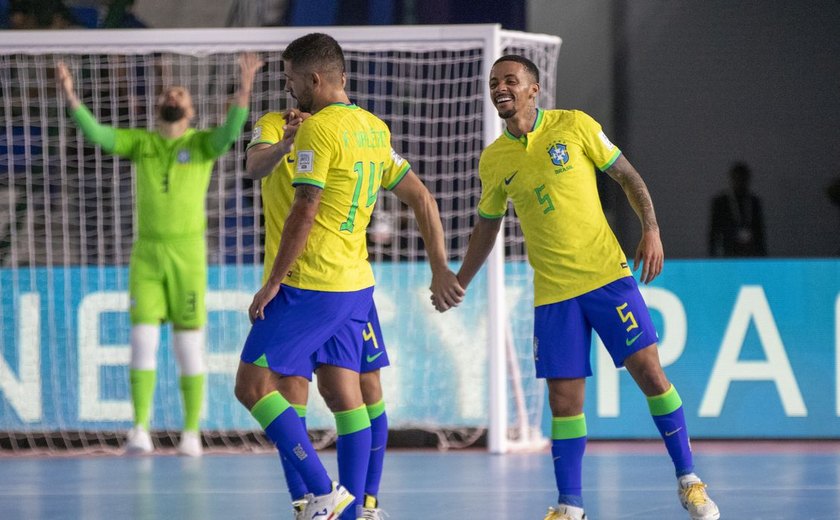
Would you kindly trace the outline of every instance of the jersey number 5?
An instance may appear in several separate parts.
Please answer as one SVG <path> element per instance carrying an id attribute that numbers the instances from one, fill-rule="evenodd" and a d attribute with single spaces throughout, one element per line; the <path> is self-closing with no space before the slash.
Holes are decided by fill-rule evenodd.
<path id="1" fill-rule="evenodd" d="M 555 209 L 549 193 L 543 194 L 542 192 L 545 187 L 545 183 L 535 189 L 535 193 L 538 201 L 540 205 L 546 204 L 546 206 L 543 210 L 543 213 L 546 214 Z"/>

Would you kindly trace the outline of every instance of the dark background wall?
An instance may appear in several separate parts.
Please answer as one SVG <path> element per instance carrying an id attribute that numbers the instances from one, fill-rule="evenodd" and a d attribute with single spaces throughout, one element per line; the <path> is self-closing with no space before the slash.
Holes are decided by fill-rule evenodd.
<path id="1" fill-rule="evenodd" d="M 727 169 L 732 160 L 744 160 L 753 167 L 753 187 L 764 203 L 770 256 L 835 256 L 840 245 L 840 211 L 826 198 L 825 186 L 840 173 L 834 154 L 840 134 L 840 2 L 829 0 L 794 2 L 769 1 L 753 2 L 670 0 L 532 0 L 528 5 L 529 30 L 557 34 L 564 38 L 559 65 L 559 105 L 584 109 L 597 118 L 648 182 L 659 218 L 668 257 L 704 257 L 706 250 L 710 198 L 727 185 Z M 609 185 L 604 197 L 615 229 L 628 254 L 635 250 L 640 226 L 622 195 Z"/>

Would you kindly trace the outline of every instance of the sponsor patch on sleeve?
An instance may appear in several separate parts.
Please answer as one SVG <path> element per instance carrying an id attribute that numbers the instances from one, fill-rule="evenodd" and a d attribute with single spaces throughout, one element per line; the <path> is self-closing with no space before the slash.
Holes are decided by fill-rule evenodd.
<path id="1" fill-rule="evenodd" d="M 251 142 L 253 142 L 259 140 L 261 136 L 262 131 L 262 127 L 258 126 L 253 129 Z"/>
<path id="2" fill-rule="evenodd" d="M 296 155 L 296 173 L 312 173 L 313 169 L 314 155 L 314 150 L 299 150 Z"/>
<path id="3" fill-rule="evenodd" d="M 391 153 L 392 158 L 397 167 L 401 167 L 402 165 L 405 161 L 404 157 L 403 159 L 392 147 L 390 154 Z"/>
<path id="4" fill-rule="evenodd" d="M 604 133 L 602 130 L 598 135 L 601 140 L 609 151 L 611 151 L 614 147 L 614 146 Z"/>

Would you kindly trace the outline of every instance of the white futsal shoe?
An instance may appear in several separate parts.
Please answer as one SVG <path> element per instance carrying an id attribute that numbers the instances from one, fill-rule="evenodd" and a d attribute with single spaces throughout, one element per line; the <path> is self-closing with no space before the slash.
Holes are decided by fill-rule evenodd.
<path id="1" fill-rule="evenodd" d="M 348 490 L 336 482 L 332 482 L 332 491 L 324 495 L 320 495 L 316 496 L 310 493 L 305 496 L 307 503 L 302 516 L 303 520 L 337 520 L 343 511 L 352 504 L 355 498 Z"/>
<path id="2" fill-rule="evenodd" d="M 706 485 L 694 474 L 692 473 L 679 478 L 678 494 L 682 505 L 688 512 L 691 520 L 718 520 L 720 517 L 718 506 L 711 500 L 706 491 Z"/>
<path id="3" fill-rule="evenodd" d="M 307 500 L 303 499 L 299 499 L 301 500 L 296 500 L 292 501 L 293 512 L 293 516 L 294 520 L 304 520 L 304 514 L 307 503 Z"/>
<path id="4" fill-rule="evenodd" d="M 586 520 L 586 514 L 582 508 L 564 504 L 560 504 L 556 507 L 549 507 L 548 511 L 543 520 Z"/>
<path id="5" fill-rule="evenodd" d="M 203 450 L 200 432 L 194 431 L 183 431 L 177 450 L 180 455 L 192 457 L 201 457 Z"/>
<path id="6" fill-rule="evenodd" d="M 142 426 L 136 425 L 128 432 L 127 439 L 125 446 L 125 452 L 128 454 L 147 454 L 153 452 L 153 445 L 150 433 Z"/>

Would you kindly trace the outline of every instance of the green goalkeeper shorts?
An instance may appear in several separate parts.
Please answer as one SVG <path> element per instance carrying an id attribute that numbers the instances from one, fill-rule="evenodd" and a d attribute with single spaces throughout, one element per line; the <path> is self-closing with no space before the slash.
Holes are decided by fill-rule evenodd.
<path id="1" fill-rule="evenodd" d="M 156 324 L 167 321 L 172 322 L 178 328 L 190 329 L 202 327 L 206 321 L 205 295 L 207 285 L 206 242 L 202 238 L 164 241 L 137 240 L 133 245 L 130 259 L 129 270 L 130 318 L 132 324 Z"/>

